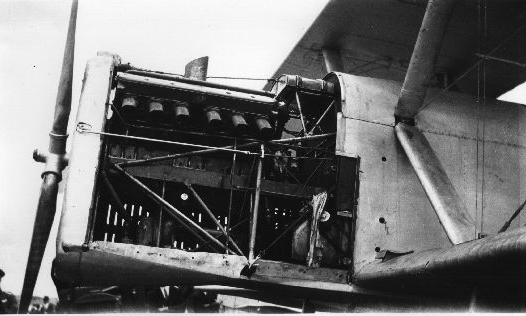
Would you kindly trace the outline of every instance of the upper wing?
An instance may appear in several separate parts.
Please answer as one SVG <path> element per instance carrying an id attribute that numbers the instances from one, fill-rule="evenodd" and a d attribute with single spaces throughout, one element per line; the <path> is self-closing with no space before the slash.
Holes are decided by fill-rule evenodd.
<path id="1" fill-rule="evenodd" d="M 344 68 L 342 72 L 364 76 L 403 81 L 425 10 L 427 1 L 423 0 L 334 0 L 329 2 L 321 13 L 275 73 L 275 77 L 285 73 L 320 79 L 325 73 L 321 48 L 326 47 L 340 51 Z M 492 56 L 520 63 L 526 63 L 524 34 L 526 33 L 522 27 L 525 23 L 523 18 L 526 11 L 526 2 L 509 0 L 467 0 L 457 2 L 446 32 L 435 71 L 441 79 L 433 83 L 439 87 L 449 84 L 470 69 L 472 70 L 455 83 L 454 89 L 467 93 L 476 94 L 485 77 L 485 92 L 487 97 L 496 97 L 526 80 L 523 67 L 514 64 L 490 60 L 486 62 L 485 67 L 471 67 L 481 58 L 476 55 L 491 52 Z"/>

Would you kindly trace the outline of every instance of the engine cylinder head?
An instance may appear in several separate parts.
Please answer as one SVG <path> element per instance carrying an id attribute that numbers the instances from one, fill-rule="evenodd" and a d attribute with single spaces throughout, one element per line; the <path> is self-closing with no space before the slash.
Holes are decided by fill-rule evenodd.
<path id="1" fill-rule="evenodd" d="M 217 110 L 212 109 L 210 109 L 206 111 L 206 116 L 208 124 L 208 127 L 212 130 L 216 130 L 220 129 L 223 124 L 222 123 L 221 117 Z"/>
<path id="2" fill-rule="evenodd" d="M 121 109 L 124 114 L 135 114 L 138 108 L 139 103 L 136 97 L 128 95 L 123 98 L 121 106 Z"/>
<path id="3" fill-rule="evenodd" d="M 157 121 L 161 119 L 163 117 L 164 109 L 163 104 L 157 101 L 151 101 L 149 104 L 149 113 L 152 118 L 152 119 Z"/>
<path id="4" fill-rule="evenodd" d="M 179 102 L 181 103 L 176 103 L 174 110 L 175 114 L 175 118 L 178 123 L 186 123 L 190 120 L 189 105 L 187 102 Z"/>
<path id="5" fill-rule="evenodd" d="M 248 128 L 248 125 L 243 115 L 239 114 L 235 113 L 237 114 L 233 114 L 231 118 L 232 119 L 232 123 L 236 132 L 239 133 L 243 133 L 247 132 Z"/>
<path id="6" fill-rule="evenodd" d="M 261 137 L 266 138 L 272 137 L 273 131 L 272 127 L 266 118 L 257 118 L 256 121 L 256 125 L 259 131 Z"/>

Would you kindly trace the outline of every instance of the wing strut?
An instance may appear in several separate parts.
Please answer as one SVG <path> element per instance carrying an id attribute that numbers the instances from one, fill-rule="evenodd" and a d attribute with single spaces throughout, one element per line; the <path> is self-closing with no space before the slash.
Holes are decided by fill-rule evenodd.
<path id="1" fill-rule="evenodd" d="M 442 166 L 439 160 L 424 135 L 415 127 L 405 123 L 398 123 L 395 128 L 396 134 L 428 197 L 448 237 L 453 244 L 458 244 L 475 239 L 475 227 L 474 222 Z"/>
<path id="2" fill-rule="evenodd" d="M 67 164 L 65 153 L 67 134 L 67 129 L 71 105 L 72 85 L 74 54 L 76 22 L 77 14 L 78 0 L 73 0 L 70 17 L 61 73 L 57 95 L 53 125 L 50 134 L 49 153 L 34 158 L 39 161 L 45 161 L 45 171 L 41 174 L 43 178 L 30 247 L 18 313 L 27 313 L 30 304 L 46 246 L 55 215 L 58 190 L 58 185 L 61 180 L 63 167 Z"/>
<path id="3" fill-rule="evenodd" d="M 395 110 L 395 116 L 402 120 L 412 120 L 422 105 L 425 97 L 427 87 L 434 74 L 434 69 L 440 50 L 443 37 L 445 33 L 447 24 L 456 0 L 429 0 L 427 7 L 410 62 Z"/>

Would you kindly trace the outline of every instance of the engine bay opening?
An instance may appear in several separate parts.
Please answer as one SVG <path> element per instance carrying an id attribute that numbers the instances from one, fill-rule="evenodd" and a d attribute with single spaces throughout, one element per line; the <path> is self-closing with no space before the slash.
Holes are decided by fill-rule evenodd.
<path id="1" fill-rule="evenodd" d="M 162 76 L 153 72 L 128 70 L 117 73 L 105 133 L 94 209 L 90 231 L 90 240 L 143 245 L 193 251 L 226 253 L 291 263 L 299 263 L 314 267 L 348 268 L 351 264 L 358 185 L 358 159 L 335 155 L 336 119 L 335 90 L 329 82 L 286 75 L 280 76 L 271 91 L 255 93 L 241 89 L 222 88 L 204 81 Z"/>

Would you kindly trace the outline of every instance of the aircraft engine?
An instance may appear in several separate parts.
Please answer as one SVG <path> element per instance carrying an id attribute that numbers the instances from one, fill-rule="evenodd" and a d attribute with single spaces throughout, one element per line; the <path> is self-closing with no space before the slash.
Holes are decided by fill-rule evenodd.
<path id="1" fill-rule="evenodd" d="M 349 267 L 352 256 L 352 242 L 357 180 L 347 175 L 357 175 L 357 159 L 335 155 L 335 141 L 337 105 L 334 100 L 334 86 L 328 82 L 286 75 L 277 78 L 272 91 L 242 89 L 190 78 L 128 67 L 120 68 L 115 74 L 100 163 L 104 170 L 99 179 L 90 231 L 93 241 L 135 244 L 190 251 L 229 253 L 248 256 L 250 261 L 261 258 L 286 262 L 301 263 L 313 266 Z M 313 211 L 313 197 L 323 193 L 327 198 L 319 214 Z"/>

